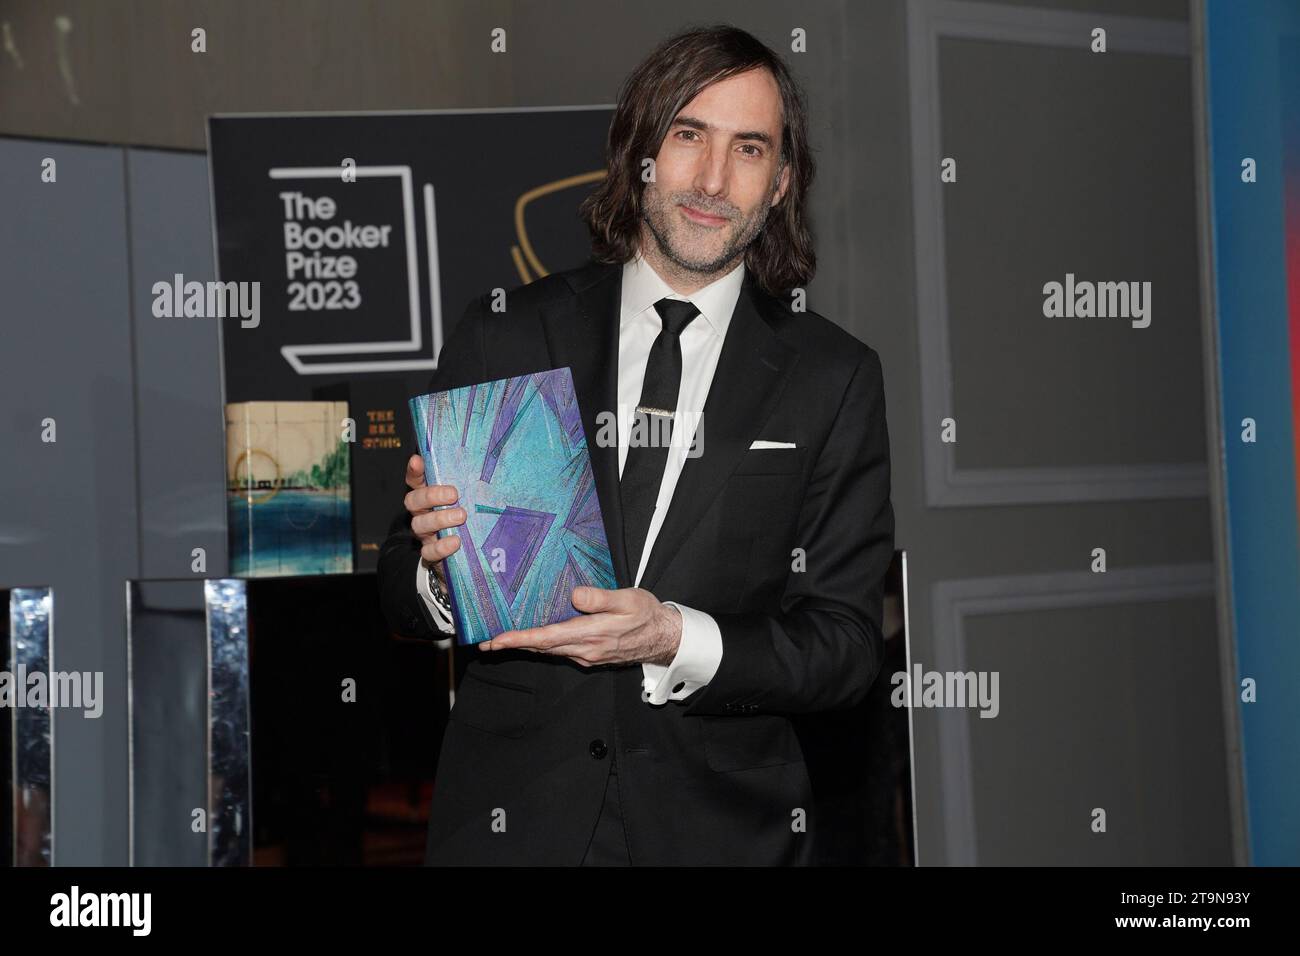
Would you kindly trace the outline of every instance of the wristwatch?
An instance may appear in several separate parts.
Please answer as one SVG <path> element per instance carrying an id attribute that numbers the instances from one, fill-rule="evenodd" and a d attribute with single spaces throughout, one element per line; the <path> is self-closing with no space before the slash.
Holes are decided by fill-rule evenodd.
<path id="1" fill-rule="evenodd" d="M 435 572 L 435 568 L 431 566 L 427 569 L 429 588 L 434 600 L 449 618 L 451 615 L 451 604 L 449 598 L 442 587 Z"/>

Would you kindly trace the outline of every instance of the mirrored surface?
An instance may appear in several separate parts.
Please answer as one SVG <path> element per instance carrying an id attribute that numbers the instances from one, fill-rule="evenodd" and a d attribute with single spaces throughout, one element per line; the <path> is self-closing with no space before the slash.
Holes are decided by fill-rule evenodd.
<path id="1" fill-rule="evenodd" d="M 224 579 L 205 582 L 210 667 L 209 676 L 209 768 L 211 820 L 210 861 L 213 866 L 239 866 L 251 863 L 251 804 L 250 777 L 251 765 L 249 683 L 248 606 L 246 583 L 240 580 Z"/>
<path id="2" fill-rule="evenodd" d="M 374 575 L 317 576 L 295 578 L 133 581 L 127 585 L 130 701 L 131 863 L 144 866 L 417 865 L 423 861 L 437 752 L 448 709 L 449 662 L 445 650 L 426 640 L 402 640 L 389 633 L 380 609 Z"/>
<path id="3" fill-rule="evenodd" d="M 6 609 L 0 654 L 3 672 L 0 676 L 0 792 L 0 865 L 27 866 L 51 866 L 53 859 L 53 727 L 48 698 L 33 697 L 32 675 L 49 675 L 52 661 L 52 591 L 48 588 L 15 588 L 0 591 L 0 605 Z"/>
<path id="4" fill-rule="evenodd" d="M 402 639 L 390 633 L 380 610 L 375 575 L 350 575 L 254 579 L 247 581 L 252 725 L 253 861 L 255 866 L 402 866 L 423 864 L 436 762 L 448 711 L 448 652 L 428 639 Z"/>
<path id="5" fill-rule="evenodd" d="M 131 865 L 152 866 L 246 865 L 249 861 L 248 741 L 246 608 L 244 581 L 224 580 L 128 581 L 128 642 L 130 697 L 131 823 Z"/>

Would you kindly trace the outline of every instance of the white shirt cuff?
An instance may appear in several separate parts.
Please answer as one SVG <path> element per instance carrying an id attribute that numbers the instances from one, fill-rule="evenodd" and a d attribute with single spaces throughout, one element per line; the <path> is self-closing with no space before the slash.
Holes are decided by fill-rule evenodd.
<path id="1" fill-rule="evenodd" d="M 708 683 L 716 673 L 722 659 L 723 649 L 720 628 L 712 615 L 674 602 L 663 602 L 668 606 L 676 608 L 682 616 L 682 630 L 679 647 L 672 663 L 666 666 L 643 662 L 643 701 L 657 706 L 670 700 L 682 700 Z"/>
<path id="2" fill-rule="evenodd" d="M 454 624 L 450 615 L 435 600 L 428 581 L 428 568 L 421 559 L 417 564 L 417 590 L 430 612 L 433 623 L 443 634 L 455 634 Z"/>

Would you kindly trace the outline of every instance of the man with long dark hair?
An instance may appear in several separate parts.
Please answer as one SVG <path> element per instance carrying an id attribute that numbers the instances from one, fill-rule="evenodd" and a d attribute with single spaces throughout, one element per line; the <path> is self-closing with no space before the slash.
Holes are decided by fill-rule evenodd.
<path id="1" fill-rule="evenodd" d="M 434 864 L 801 864 L 811 862 L 815 827 L 809 776 L 791 717 L 854 706 L 864 698 L 881 665 L 882 582 L 892 557 L 894 525 L 882 372 L 877 353 L 802 305 L 802 291 L 816 270 L 806 206 L 814 171 L 802 94 L 780 57 L 744 30 L 718 25 L 682 33 L 661 44 L 626 80 L 610 126 L 606 177 L 580 208 L 592 235 L 592 262 L 512 290 L 504 312 L 493 312 L 486 295 L 472 302 L 441 354 L 431 392 L 568 365 L 573 374 L 619 588 L 576 588 L 572 600 L 580 615 L 559 624 L 501 635 L 474 650 L 443 740 L 430 829 L 428 861 Z M 464 523 L 455 488 L 425 484 L 421 459 L 411 457 L 404 509 L 382 551 L 379 570 L 385 612 L 395 630 L 412 636 L 451 630 L 440 564 L 460 543 L 437 533 Z M 672 442 L 629 441 L 655 419 L 668 420 Z M 599 441 L 599 422 L 616 415 L 618 442 Z"/>

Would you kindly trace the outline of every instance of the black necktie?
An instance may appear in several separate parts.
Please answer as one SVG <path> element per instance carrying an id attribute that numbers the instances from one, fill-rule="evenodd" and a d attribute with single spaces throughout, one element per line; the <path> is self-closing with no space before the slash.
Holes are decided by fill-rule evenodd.
<path id="1" fill-rule="evenodd" d="M 620 482 L 624 519 L 625 543 L 630 575 L 634 584 L 665 469 L 681 380 L 682 356 L 679 334 L 700 312 L 688 301 L 663 298 L 653 305 L 661 319 L 662 329 L 651 346 L 639 404 L 634 414 L 629 432 L 629 447 Z"/>

